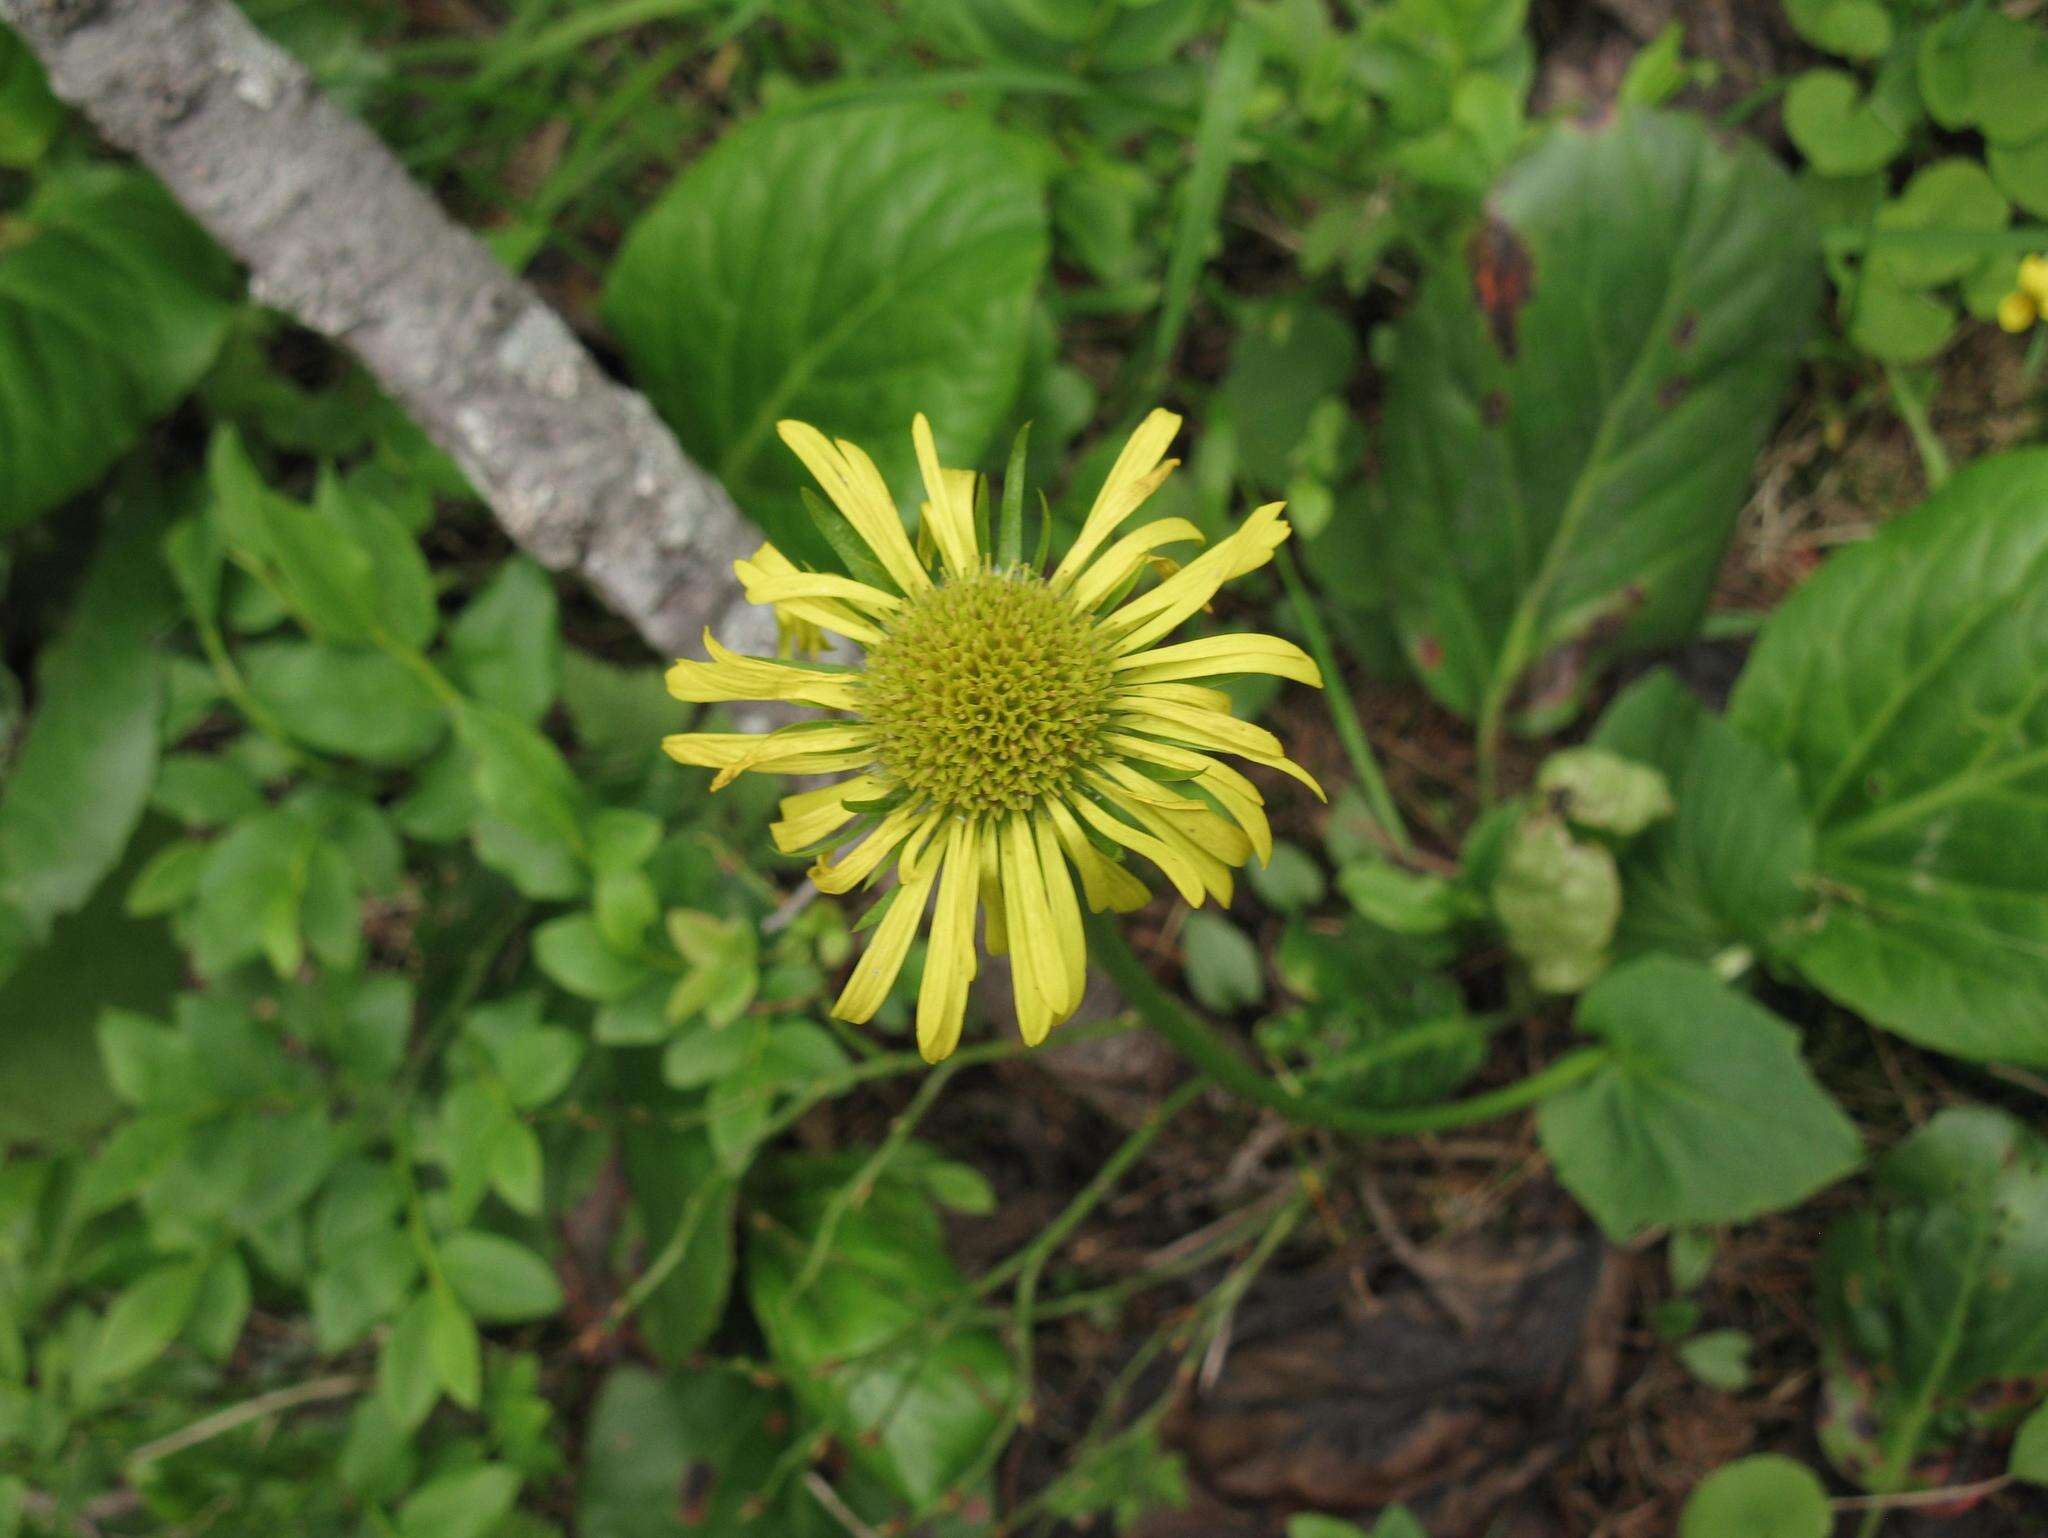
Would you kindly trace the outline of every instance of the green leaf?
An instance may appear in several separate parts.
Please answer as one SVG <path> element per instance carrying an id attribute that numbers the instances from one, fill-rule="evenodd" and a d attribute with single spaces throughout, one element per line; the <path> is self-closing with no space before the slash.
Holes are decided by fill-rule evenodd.
<path id="1" fill-rule="evenodd" d="M 526 1322 L 552 1314 L 561 1307 L 565 1297 L 554 1272 L 545 1260 L 515 1241 L 482 1230 L 468 1230 L 441 1241 L 439 1251 L 443 1273 L 461 1301 L 478 1321 L 489 1324 Z"/>
<path id="2" fill-rule="evenodd" d="M 1298 845 L 1285 839 L 1274 843 L 1270 862 L 1246 866 L 1246 877 L 1262 901 L 1280 913 L 1293 914 L 1313 907 L 1323 899 L 1327 889 L 1326 877 L 1314 858 Z"/>
<path id="3" fill-rule="evenodd" d="M 566 1088 L 582 1058 L 583 1041 L 575 1032 L 541 1022 L 541 1001 L 533 993 L 473 1009 L 465 1020 L 465 1029 L 484 1046 L 514 1105 L 524 1110 L 544 1104 Z"/>
<path id="4" fill-rule="evenodd" d="M 412 1431 L 432 1408 L 440 1392 L 440 1378 L 434 1346 L 438 1309 L 434 1292 L 423 1292 L 399 1315 L 379 1355 L 376 1393 L 386 1412 L 403 1433 Z"/>
<path id="5" fill-rule="evenodd" d="M 185 753 L 166 758 L 159 769 L 151 799 L 152 806 L 176 818 L 188 828 L 220 828 L 264 807 L 263 791 L 246 769 L 232 760 L 217 755 Z"/>
<path id="6" fill-rule="evenodd" d="M 1108 1515 L 1113 1532 L 1129 1532 L 1149 1513 L 1186 1507 L 1189 1499 L 1183 1456 L 1161 1446 L 1156 1426 L 1147 1418 L 1125 1431 L 1093 1445 L 1036 1498 L 1048 1515 L 1070 1522 L 1085 1531 L 1098 1515 Z"/>
<path id="7" fill-rule="evenodd" d="M 8 216 L 9 239 L 0 242 L 0 444 L 6 445 L 7 478 L 0 486 L 0 533 L 20 525 L 89 486 L 136 443 L 144 427 L 176 405 L 204 372 L 222 341 L 239 287 L 230 264 L 146 173 L 83 164 L 42 177 L 29 204 Z"/>
<path id="8" fill-rule="evenodd" d="M 1545 760 L 1537 775 L 1537 792 L 1558 799 L 1567 818 L 1576 825 L 1630 839 L 1654 823 L 1671 816 L 1675 808 L 1669 785 L 1661 771 L 1596 746 L 1558 751 Z"/>
<path id="9" fill-rule="evenodd" d="M 1347 863 L 1339 873 L 1338 886 L 1348 902 L 1363 918 L 1397 934 L 1420 937 L 1443 934 L 1453 927 L 1464 912 L 1459 889 L 1446 878 L 1430 873 L 1412 872 L 1396 867 L 1376 850 Z"/>
<path id="10" fill-rule="evenodd" d="M 1898 196 L 1884 205 L 1875 216 L 1875 229 L 1958 237 L 1953 247 L 1877 245 L 1868 257 L 1872 276 L 1901 288 L 1920 289 L 1962 278 L 1982 257 L 1982 246 L 1969 237 L 2005 230 L 2010 218 L 2010 206 L 1980 162 L 1966 157 L 1951 157 L 1928 164 L 1917 171 Z M 2042 85 L 2048 88 L 2048 73 L 2043 73 Z"/>
<path id="11" fill-rule="evenodd" d="M 530 559 L 520 555 L 505 562 L 491 581 L 468 604 L 448 632 L 448 668 L 454 680 L 472 696 L 529 725 L 539 722 L 561 687 L 563 653 L 556 596 L 547 573 Z"/>
<path id="12" fill-rule="evenodd" d="M 1807 71 L 1795 78 L 1785 96 L 1784 119 L 1787 134 L 1816 171 L 1826 176 L 1853 176 L 1882 169 L 1902 153 L 1916 113 L 1900 111 L 1897 96 L 1878 90 L 1866 96 L 1858 78 L 1842 70 L 1824 68 Z"/>
<path id="13" fill-rule="evenodd" d="M 2008 1470 L 2015 1479 L 2038 1486 L 2048 1486 L 2048 1405 L 2033 1411 L 2021 1424 L 2015 1437 Z"/>
<path id="14" fill-rule="evenodd" d="M 119 1293 L 101 1320 L 85 1364 L 94 1385 L 109 1384 L 129 1376 L 155 1361 L 183 1329 L 197 1302 L 207 1268 L 202 1261 L 182 1260 L 157 1267 Z"/>
<path id="15" fill-rule="evenodd" d="M 1821 1481 L 1806 1467 L 1780 1455 L 1764 1454 L 1741 1459 L 1710 1474 L 1690 1495 L 1680 1519 L 1679 1538 L 1827 1538 L 1835 1529 L 1834 1515 Z"/>
<path id="16" fill-rule="evenodd" d="M 10 31 L 0 31 L 0 165 L 25 168 L 40 159 L 64 122 L 64 108 L 50 91 L 44 72 L 32 52 Z"/>
<path id="17" fill-rule="evenodd" d="M 156 553 L 163 525 L 154 515 L 133 516 L 125 508 L 102 540 L 65 627 L 37 659 L 37 710 L 0 784 L 0 909 L 10 909 L 33 940 L 45 937 L 53 920 L 80 909 L 118 861 L 143 814 L 158 760 L 158 728 L 164 694 L 156 640 L 172 614 L 172 598 Z M 4 292 L 4 259 L 0 259 L 0 292 Z"/>
<path id="18" fill-rule="evenodd" d="M 479 1402 L 481 1383 L 481 1347 L 475 1324 L 451 1290 L 436 1285 L 427 1294 L 425 1346 L 427 1357 L 438 1385 L 457 1405 L 474 1410 Z"/>
<path id="19" fill-rule="evenodd" d="M 715 1534 L 722 1538 L 833 1538 L 844 1533 L 801 1489 L 801 1481 L 786 1481 L 764 1508 L 757 1496 L 767 1488 L 787 1444 L 790 1409 L 787 1398 L 722 1369 L 690 1370 L 666 1377 L 632 1365 L 611 1371 L 598 1394 L 586 1437 L 575 1529 L 582 1538 L 679 1538 Z"/>
<path id="20" fill-rule="evenodd" d="M 1824 51 L 1851 59 L 1874 59 L 1883 56 L 1892 44 L 1893 28 L 1890 13 L 1876 0 L 1786 0 L 1785 15 L 1799 34 Z"/>
<path id="21" fill-rule="evenodd" d="M 1101 5 L 1095 0 L 925 0 L 928 21 L 957 32 L 964 43 L 991 58 L 1081 73 L 1137 71 L 1162 63 L 1203 24 L 1211 10 L 1204 0 L 1145 0 L 1138 4 Z"/>
<path id="22" fill-rule="evenodd" d="M 1615 857 L 1604 845 L 1575 838 L 1561 819 L 1547 814 L 1525 816 L 1510 836 L 1489 892 L 1497 917 L 1511 949 L 1528 965 L 1533 983 L 1544 992 L 1567 993 L 1582 990 L 1604 971 L 1621 909 L 1621 885 Z"/>
<path id="23" fill-rule="evenodd" d="M 491 706 L 465 704 L 455 713 L 460 740 L 470 755 L 476 795 L 483 812 L 472 832 L 480 860 L 507 875 L 525 896 L 554 899 L 578 896 L 587 885 L 585 824 L 591 813 L 588 795 L 551 741 L 534 728 Z"/>
<path id="24" fill-rule="evenodd" d="M 1182 933 L 1182 952 L 1188 985 L 1195 998 L 1206 1008 L 1219 1012 L 1232 1012 L 1258 1004 L 1265 996 L 1266 988 L 1263 962 L 1254 943 L 1225 917 L 1204 911 L 1189 915 Z"/>
<path id="25" fill-rule="evenodd" d="M 1625 956 L 1662 950 L 1706 962 L 1737 943 L 1769 951 L 1809 906 L 1805 891 L 1813 863 L 1814 832 L 1802 806 L 1793 768 L 1712 715 L 1674 675 L 1661 669 L 1633 685 L 1608 708 L 1591 739 L 1596 745 L 1661 770 L 1676 792 L 1677 815 L 1636 839 L 1619 857 L 1624 896 L 1615 948 Z"/>
<path id="26" fill-rule="evenodd" d="M 229 1249 L 213 1262 L 205 1274 L 186 1334 L 195 1346 L 212 1361 L 224 1364 L 231 1358 L 249 1316 L 253 1297 L 248 1268 L 238 1252 Z"/>
<path id="27" fill-rule="evenodd" d="M 971 114 L 913 103 L 770 115 L 738 128 L 693 164 L 631 232 L 609 276 L 604 311 L 650 397 L 697 456 L 787 551 L 831 566 L 832 550 L 810 527 L 797 493 L 808 477 L 775 437 L 775 421 L 794 416 L 865 447 L 901 494 L 916 484 L 908 430 L 915 411 L 930 412 L 944 464 L 976 463 L 1015 399 L 1023 368 L 1031 300 L 1047 256 L 1043 189 L 1030 150 Z"/>
<path id="28" fill-rule="evenodd" d="M 1267 489 L 1277 491 L 1286 485 L 1310 415 L 1319 400 L 1343 393 L 1357 364 L 1357 333 L 1349 319 L 1319 305 L 1284 300 L 1245 315 L 1232 346 L 1230 369 L 1216 395 L 1216 407 L 1234 427 L 1237 449 L 1245 471 Z"/>
<path id="29" fill-rule="evenodd" d="M 1999 190 L 2025 211 L 2037 217 L 2048 217 L 2048 134 L 2018 143 L 1989 145 L 1986 161 Z M 1998 263 L 2006 288 L 2011 286 L 2011 263 L 2001 259 Z"/>
<path id="30" fill-rule="evenodd" d="M 1736 1392 L 1748 1386 L 1753 1378 L 1751 1359 L 1754 1343 L 1746 1331 L 1725 1329 L 1697 1335 L 1681 1343 L 1676 1354 L 1688 1372 L 1701 1383 L 1724 1392 Z"/>
<path id="31" fill-rule="evenodd" d="M 418 676 L 384 652 L 310 642 L 279 640 L 244 647 L 240 657 L 251 691 L 297 739 L 320 751 L 376 764 L 396 765 L 421 759 L 441 739 L 445 723 L 440 703 Z"/>
<path id="32" fill-rule="evenodd" d="M 1924 362 L 1943 349 L 1953 334 L 1957 319 L 1955 308 L 1945 298 L 1901 287 L 1878 272 L 1867 271 L 1852 283 L 1848 321 L 1850 340 L 1863 352 L 1885 361 L 1906 364 Z"/>
<path id="33" fill-rule="evenodd" d="M 674 1242 L 686 1221 L 695 1224 L 685 1237 L 681 1260 L 644 1303 L 638 1316 L 657 1359 L 678 1366 L 705 1345 L 724 1318 L 736 1267 L 735 1221 L 738 1186 L 720 1175 L 710 1141 L 701 1130 L 681 1132 L 659 1125 L 630 1123 L 622 1134 L 621 1149 L 626 1180 L 651 1254 Z"/>
<path id="34" fill-rule="evenodd" d="M 2048 77 L 2048 31 L 1988 6 L 1961 7 L 1922 34 L 1918 54 L 1918 83 L 1935 121 L 1949 128 L 1975 127 L 1996 144 L 2032 140 L 2048 131 L 2048 92 L 2042 89 Z"/>
<path id="35" fill-rule="evenodd" d="M 1695 626 L 1747 490 L 1756 452 L 1776 416 L 1818 302 L 1818 250 L 1797 188 L 1755 144 L 1728 153 L 1692 119 L 1630 109 L 1599 134 L 1562 126 L 1506 176 L 1494 197 L 1500 221 L 1473 238 L 1466 263 L 1442 263 L 1394 334 L 1381 439 L 1390 514 L 1382 556 L 1403 644 L 1428 689 L 1457 712 L 1553 724 L 1573 709 L 1595 670 L 1612 655 L 1685 639 Z"/>
<path id="36" fill-rule="evenodd" d="M 847 1175 L 792 1157 L 776 1172 L 782 1179 L 774 1209 L 783 1227 L 751 1236 L 747 1260 L 747 1286 L 754 1313 L 800 1402 L 842 1437 L 852 1458 L 913 1502 L 932 1501 L 962 1475 L 995 1434 L 1002 1407 L 1016 1387 L 1009 1353 L 991 1330 L 966 1326 L 933 1343 L 913 1327 L 941 1313 L 963 1285 L 947 1251 L 937 1214 L 928 1198 L 914 1187 L 886 1183 L 839 1225 L 832 1259 L 799 1295 L 795 1286 L 826 1201 Z"/>
<path id="37" fill-rule="evenodd" d="M 414 652 L 425 649 L 440 626 L 435 584 L 418 541 L 407 522 L 358 476 L 345 479 L 325 472 L 319 480 L 317 504 L 320 515 L 348 533 L 368 558 L 373 588 L 369 610 L 378 635 L 383 641 Z"/>
<path id="38" fill-rule="evenodd" d="M 1819 909 L 1779 951 L 1822 991 L 1876 1023 L 1939 1050 L 1981 1060 L 2048 1064 L 2048 869 L 2038 857 L 2041 797 L 2048 794 L 2048 581 L 2048 451 L 1998 455 L 1962 471 L 1921 509 L 1884 524 L 1873 538 L 1835 556 L 1765 624 L 1730 704 L 1730 723 L 1795 769 L 1805 810 L 1816 826 Z"/>
<path id="39" fill-rule="evenodd" d="M 543 972 L 556 984 L 576 996 L 598 1002 L 618 1002 L 645 985 L 653 973 L 640 959 L 610 949 L 590 913 L 572 913 L 547 922 L 534 933 L 535 956 Z"/>
<path id="40" fill-rule="evenodd" d="M 1597 1073 L 1544 1103 L 1538 1118 L 1540 1137 L 1562 1181 L 1618 1243 L 1651 1226 L 1733 1222 L 1791 1206 L 1851 1171 L 1861 1159 L 1856 1130 L 1810 1075 L 1799 1056 L 1796 1034 L 1773 1014 L 1724 986 L 1704 968 L 1672 959 L 1652 958 L 1625 964 L 1600 981 L 1579 1001 L 1578 1028 L 1604 1041 L 1612 1056 Z"/>
<path id="41" fill-rule="evenodd" d="M 485 1464 L 438 1476 L 409 1496 L 398 1510 L 396 1527 L 400 1538 L 485 1538 L 511 1511 L 521 1485 L 520 1475 L 509 1466 Z"/>
<path id="42" fill-rule="evenodd" d="M 1844 1473 L 1881 1493 L 1904 1488 L 1929 1427 L 1961 1428 L 1986 1385 L 2033 1379 L 2048 1369 L 2048 1145 L 2011 1116 L 1984 1108 L 1946 1109 L 1879 1161 L 1870 1202 L 1836 1223 L 1823 1244 L 1816 1280 L 1826 1348 L 1828 1413 L 1821 1427 L 1822 1444 Z M 1865 1453 L 1873 1427 L 1882 1458 Z M 1910 1444 L 1892 1456 L 1902 1433 Z"/>

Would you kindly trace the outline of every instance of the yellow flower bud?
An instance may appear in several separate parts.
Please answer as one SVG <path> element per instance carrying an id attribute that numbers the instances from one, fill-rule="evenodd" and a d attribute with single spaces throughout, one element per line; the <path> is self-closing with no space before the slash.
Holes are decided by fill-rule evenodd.
<path id="1" fill-rule="evenodd" d="M 2048 255 L 2031 255 L 2021 260 L 2017 282 L 2017 288 L 2031 299 L 2038 310 L 2048 308 Z"/>
<path id="2" fill-rule="evenodd" d="M 2023 333 L 2033 326 L 2039 317 L 2039 308 L 2035 300 L 2027 292 L 2016 290 L 2001 300 L 1997 314 L 1998 323 L 2006 332 L 2016 334 Z"/>

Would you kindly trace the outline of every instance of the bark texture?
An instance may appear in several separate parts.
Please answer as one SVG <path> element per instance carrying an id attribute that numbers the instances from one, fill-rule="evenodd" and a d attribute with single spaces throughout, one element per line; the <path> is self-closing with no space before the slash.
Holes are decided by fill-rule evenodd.
<path id="1" fill-rule="evenodd" d="M 739 599 L 730 564 L 759 540 L 718 482 L 688 458 L 642 396 L 608 379 L 559 316 L 440 208 L 371 131 L 324 96 L 293 57 L 265 37 L 227 0 L 0 0 L 0 13 L 46 65 L 55 91 L 155 173 L 179 201 L 249 271 L 252 294 L 352 352 L 437 443 L 456 459 L 512 537 L 550 568 L 578 572 L 663 655 L 691 649 L 705 624 L 738 643 L 759 623 Z"/>

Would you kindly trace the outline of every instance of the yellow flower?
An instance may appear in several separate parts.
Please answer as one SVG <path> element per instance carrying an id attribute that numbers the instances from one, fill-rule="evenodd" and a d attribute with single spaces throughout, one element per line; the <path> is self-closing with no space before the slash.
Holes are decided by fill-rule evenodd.
<path id="1" fill-rule="evenodd" d="M 2019 266 L 2015 289 L 2004 297 L 1998 308 L 1997 319 L 2002 329 L 2013 334 L 2023 333 L 2032 327 L 2048 309 L 2048 256 L 2033 255 L 2023 258 Z"/>
<path id="2" fill-rule="evenodd" d="M 1233 868 L 1271 851 L 1261 792 L 1218 752 L 1278 770 L 1322 793 L 1270 732 L 1230 715 L 1228 696 L 1192 680 L 1261 672 L 1321 686 L 1320 670 L 1302 649 L 1273 635 L 1233 634 L 1160 645 L 1227 581 L 1263 566 L 1290 533 L 1279 503 L 1260 507 L 1236 532 L 1178 567 L 1159 550 L 1202 542 L 1198 529 L 1174 517 L 1119 531 L 1178 463 L 1164 458 L 1181 419 L 1155 409 L 1125 444 L 1070 550 L 1048 574 L 1025 562 L 997 565 L 977 534 L 975 475 L 941 467 L 928 421 L 918 415 L 912 433 L 926 497 L 915 545 L 876 466 L 859 447 L 788 420 L 778 430 L 873 556 L 871 580 L 801 570 L 770 544 L 735 566 L 750 601 L 773 605 L 784 628 L 810 624 L 865 648 L 864 669 L 803 666 L 736 655 L 705 634 L 708 661 L 679 661 L 667 675 L 670 692 L 686 702 L 769 700 L 810 705 L 841 714 L 760 734 L 689 733 L 663 741 L 679 762 L 716 769 L 714 791 L 745 771 L 846 777 L 785 798 L 771 835 L 784 854 L 823 849 L 810 874 L 822 891 L 840 894 L 896 874 L 871 941 L 833 1009 L 838 1018 L 864 1023 L 882 1005 L 930 908 L 930 937 L 916 1013 L 919 1050 L 934 1063 L 955 1050 L 976 965 L 976 914 L 989 952 L 1011 954 L 1015 1004 L 1024 1040 L 1035 1046 L 1079 1005 L 1086 974 L 1080 900 L 1097 912 L 1134 910 L 1149 894 L 1124 857 L 1143 856 L 1192 904 L 1230 900 Z"/>

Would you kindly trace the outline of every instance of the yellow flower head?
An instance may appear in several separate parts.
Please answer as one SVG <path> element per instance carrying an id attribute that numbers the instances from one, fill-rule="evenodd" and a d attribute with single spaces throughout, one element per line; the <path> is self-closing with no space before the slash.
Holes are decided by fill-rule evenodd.
<path id="1" fill-rule="evenodd" d="M 870 580 L 800 570 L 770 544 L 735 566 L 750 602 L 773 605 L 784 632 L 811 625 L 865 648 L 863 669 L 832 669 L 735 655 L 705 634 L 708 661 L 679 661 L 668 673 L 669 691 L 683 701 L 777 700 L 841 713 L 762 734 L 690 732 L 663 741 L 677 761 L 717 769 L 714 791 L 746 771 L 847 777 L 785 798 L 771 835 L 784 853 L 823 849 L 810 875 L 824 892 L 843 893 L 896 873 L 874 936 L 833 1009 L 840 1018 L 863 1023 L 881 1006 L 929 909 L 929 947 L 916 1010 L 919 1050 L 935 1063 L 957 1046 L 976 959 L 977 912 L 988 951 L 1011 954 L 1015 1004 L 1024 1040 L 1035 1046 L 1079 1005 L 1086 972 L 1080 900 L 1097 912 L 1142 906 L 1148 889 L 1123 863 L 1129 853 L 1153 863 L 1190 904 L 1231 898 L 1233 869 L 1272 848 L 1261 792 L 1217 752 L 1282 771 L 1322 793 L 1269 732 L 1231 716 L 1227 695 L 1191 680 L 1262 672 L 1321 686 L 1316 663 L 1290 641 L 1244 633 L 1159 645 L 1231 579 L 1261 567 L 1290 533 L 1278 503 L 1261 507 L 1234 533 L 1178 568 L 1156 552 L 1202 541 L 1192 523 L 1169 517 L 1114 537 L 1177 464 L 1164 458 L 1181 419 L 1156 409 L 1124 446 L 1072 546 L 1049 574 L 1024 561 L 998 566 L 977 533 L 975 475 L 942 467 L 925 417 L 912 426 L 926 497 L 914 545 L 875 465 L 859 447 L 788 420 L 778 430 L 874 557 Z"/>

